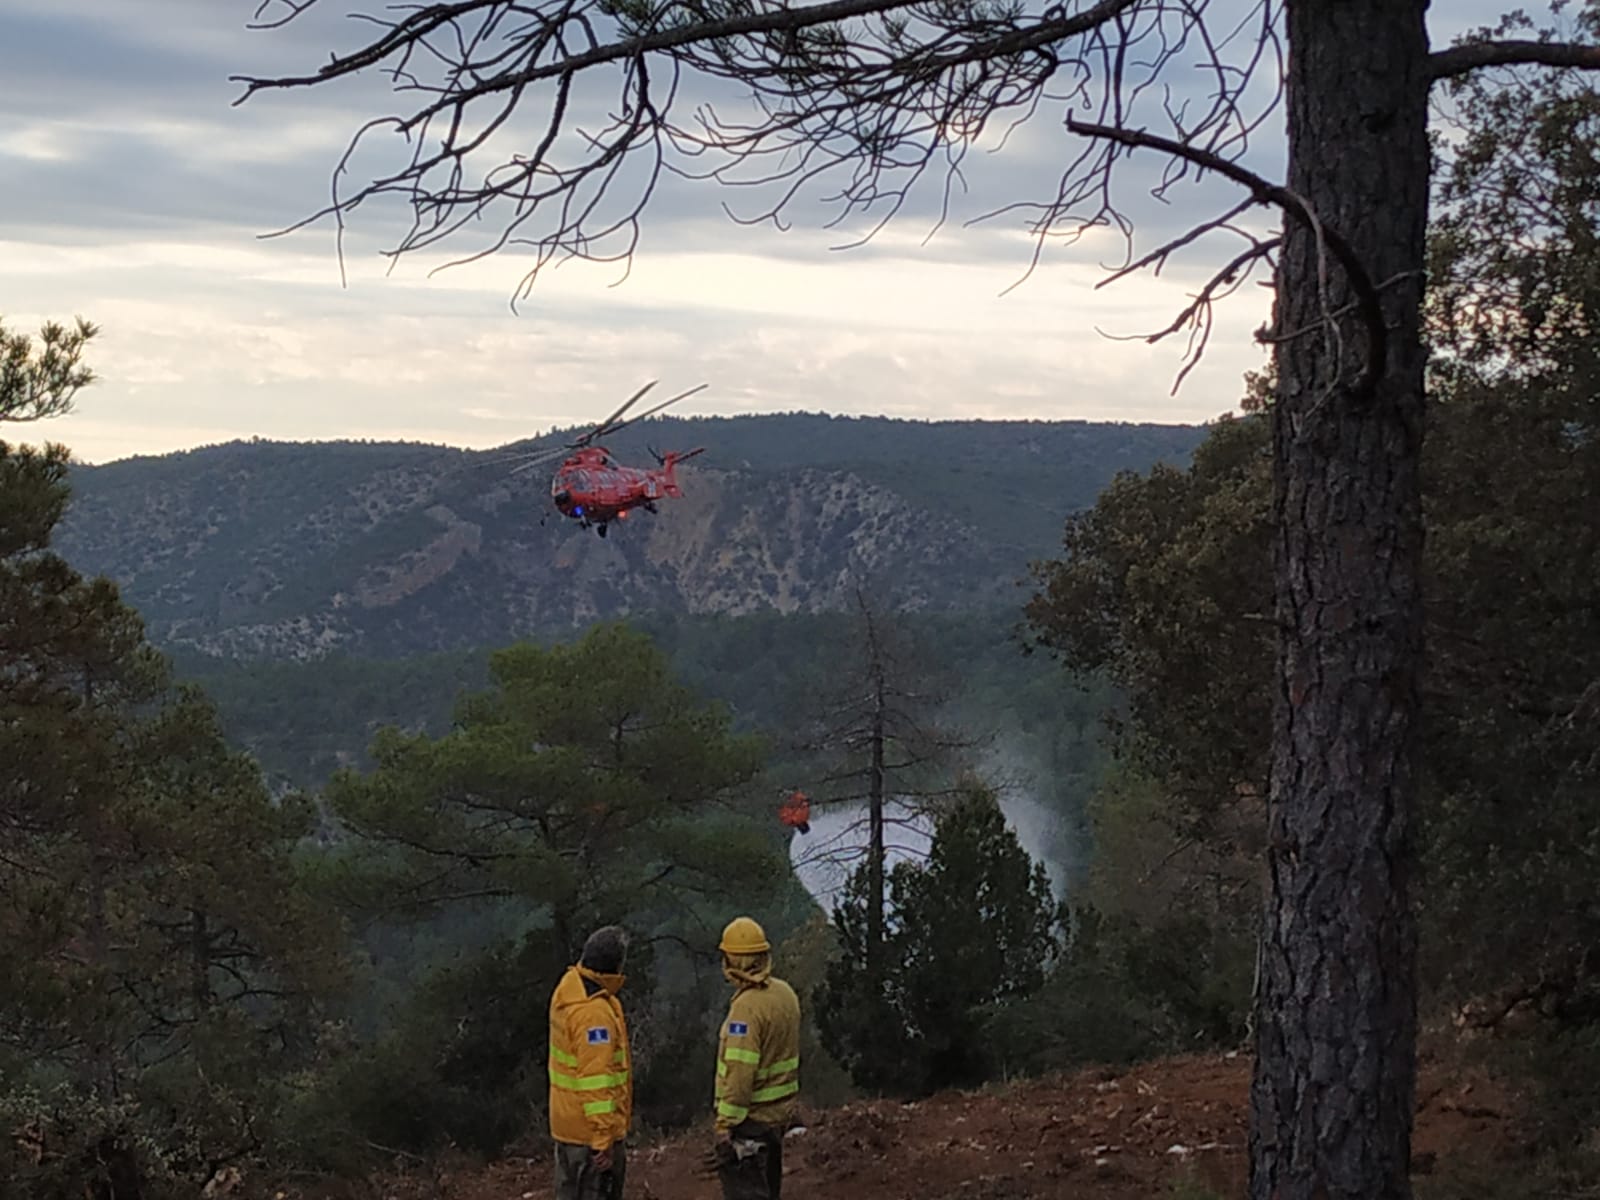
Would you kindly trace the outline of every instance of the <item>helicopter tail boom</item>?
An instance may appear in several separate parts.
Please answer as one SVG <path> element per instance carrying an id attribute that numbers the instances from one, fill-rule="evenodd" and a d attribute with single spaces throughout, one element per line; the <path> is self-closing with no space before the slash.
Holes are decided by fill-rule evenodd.
<path id="1" fill-rule="evenodd" d="M 662 485 L 667 496 L 680 497 L 682 492 L 676 477 L 676 469 L 677 465 L 704 452 L 704 446 L 691 451 L 681 452 L 669 451 L 662 456 Z"/>

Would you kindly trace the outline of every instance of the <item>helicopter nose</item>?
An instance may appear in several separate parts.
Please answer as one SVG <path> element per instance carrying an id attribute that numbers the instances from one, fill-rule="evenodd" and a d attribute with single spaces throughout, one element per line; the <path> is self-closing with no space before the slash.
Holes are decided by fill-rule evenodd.
<path id="1" fill-rule="evenodd" d="M 564 508 L 570 503 L 572 498 L 570 492 L 566 490 L 562 490 L 553 496 L 554 503 L 559 507 Z"/>

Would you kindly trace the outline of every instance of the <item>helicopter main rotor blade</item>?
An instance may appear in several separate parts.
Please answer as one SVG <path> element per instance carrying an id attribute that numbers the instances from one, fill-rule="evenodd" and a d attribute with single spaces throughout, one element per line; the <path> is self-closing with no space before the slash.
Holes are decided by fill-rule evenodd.
<path id="1" fill-rule="evenodd" d="M 598 436 L 603 436 L 609 425 L 620 417 L 659 381 L 653 380 L 648 382 L 631 396 L 611 415 L 572 442 L 557 448 L 549 448 L 543 451 L 522 452 L 486 460 L 475 465 L 485 466 L 528 459 L 543 461 L 570 453 L 574 449 L 581 447 Z"/>
<path id="2" fill-rule="evenodd" d="M 594 427 L 591 431 L 580 438 L 577 444 L 582 445 L 597 437 L 605 436 L 614 431 L 609 427 L 615 422 L 634 404 L 656 384 L 658 380 L 651 380 L 630 397 L 612 414 Z"/>
<path id="3" fill-rule="evenodd" d="M 570 448 L 563 446 L 517 452 L 485 459 L 472 465 L 476 468 L 501 465 L 513 462 L 523 462 L 530 459 L 542 459 L 553 457 L 557 454 L 571 454 Z"/>
<path id="4" fill-rule="evenodd" d="M 702 383 L 668 399 L 612 427 L 605 430 L 602 436 L 609 436 L 637 422 L 645 419 L 658 413 L 667 407 L 701 391 L 707 388 L 708 384 Z"/>
<path id="5" fill-rule="evenodd" d="M 553 459 L 548 458 L 542 458 L 524 463 L 511 469 L 507 474 L 512 475 L 519 474 L 547 464 Z"/>
<path id="6" fill-rule="evenodd" d="M 512 469 L 510 473 L 515 474 L 568 456 L 572 453 L 572 449 L 568 447 L 560 447 L 531 456 L 520 465 Z"/>
<path id="7" fill-rule="evenodd" d="M 538 466 L 570 455 L 574 450 L 587 446 L 598 438 L 611 435 L 638 421 L 654 415 L 667 407 L 703 390 L 710 385 L 703 383 L 673 396 L 626 420 L 619 419 L 659 381 L 653 380 L 648 382 L 631 396 L 612 414 L 571 443 L 560 446 L 500 456 L 473 465 L 480 467 L 515 462 L 519 464 L 509 474 L 518 474 Z"/>

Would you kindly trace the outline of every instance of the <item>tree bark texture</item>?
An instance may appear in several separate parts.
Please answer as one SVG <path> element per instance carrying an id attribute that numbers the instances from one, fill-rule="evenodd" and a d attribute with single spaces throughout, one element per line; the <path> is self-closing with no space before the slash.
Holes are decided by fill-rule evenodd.
<path id="1" fill-rule="evenodd" d="M 1420 449 L 1424 416 L 1420 311 L 1428 185 L 1425 0 L 1288 0 L 1289 188 L 1351 249 L 1382 296 L 1387 350 L 1362 389 L 1374 341 L 1354 310 L 1349 281 L 1310 223 L 1286 214 L 1275 319 L 1279 392 L 1274 408 L 1276 613 L 1279 631 L 1271 784 L 1269 858 L 1250 1138 L 1252 1200 L 1397 1200 L 1407 1197 L 1415 1067 L 1414 926 L 1409 897 L 1415 744 L 1422 650 Z"/>

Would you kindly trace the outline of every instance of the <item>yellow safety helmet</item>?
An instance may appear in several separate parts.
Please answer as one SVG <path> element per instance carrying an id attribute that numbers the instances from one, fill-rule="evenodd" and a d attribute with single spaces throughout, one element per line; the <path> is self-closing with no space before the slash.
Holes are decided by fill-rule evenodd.
<path id="1" fill-rule="evenodd" d="M 719 947 L 722 952 L 730 954 L 753 954 L 768 951 L 770 947 L 763 929 L 755 920 L 746 916 L 740 916 L 731 921 L 724 929 Z"/>

